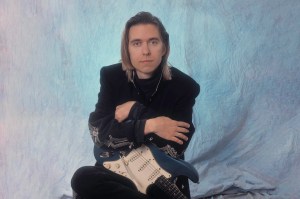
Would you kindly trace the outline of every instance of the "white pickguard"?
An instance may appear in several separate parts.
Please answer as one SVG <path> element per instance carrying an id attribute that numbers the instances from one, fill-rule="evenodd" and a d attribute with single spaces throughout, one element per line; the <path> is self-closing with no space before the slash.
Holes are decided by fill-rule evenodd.
<path id="1" fill-rule="evenodd" d="M 113 161 L 107 161 L 103 163 L 104 167 L 116 173 L 126 177 L 132 180 L 136 186 L 139 191 L 146 194 L 147 187 L 155 182 L 157 178 L 163 175 L 167 178 L 171 178 L 171 174 L 166 171 L 160 167 L 154 158 L 152 152 L 147 146 L 144 145 L 136 149 L 133 149 L 128 155 L 124 156 L 117 160 Z"/>

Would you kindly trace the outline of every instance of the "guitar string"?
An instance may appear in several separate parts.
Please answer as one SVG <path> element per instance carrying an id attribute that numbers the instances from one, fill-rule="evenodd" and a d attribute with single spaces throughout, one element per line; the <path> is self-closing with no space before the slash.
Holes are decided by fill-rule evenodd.
<path id="1" fill-rule="evenodd" d="M 160 182 L 160 180 L 157 181 L 157 179 L 161 176 L 164 176 L 166 178 L 159 169 L 156 169 L 154 165 L 151 163 L 152 159 L 151 159 L 148 165 L 149 165 L 150 175 L 148 179 L 150 178 L 151 182 L 152 181 L 154 178 L 156 183 L 157 182 L 162 185 L 159 186 L 165 191 L 168 191 L 172 196 L 173 194 L 171 193 L 175 193 L 177 195 L 174 191 L 175 191 L 174 189 L 170 190 L 167 188 L 168 187 L 173 187 L 170 185 L 172 185 L 167 179 L 166 182 L 169 185 L 166 187 Z M 148 160 L 148 159 L 144 157 L 143 153 L 137 150 L 134 150 L 134 155 L 140 157 L 142 157 L 137 159 L 140 165 L 141 164 L 143 167 L 143 162 L 147 162 Z M 147 151 L 144 153 L 148 152 L 151 153 L 151 154 L 153 158 L 153 155 L 151 151 L 148 147 L 145 147 Z M 156 176 L 160 176 L 159 177 L 158 177 L 155 179 Z M 146 168 L 147 170 L 147 165 Z M 152 177 L 153 179 L 151 179 Z"/>
<path id="2" fill-rule="evenodd" d="M 160 170 L 155 168 L 156 167 L 151 164 L 152 159 L 150 159 L 147 167 L 147 165 L 145 166 L 146 170 L 148 168 L 150 175 L 148 179 L 152 180 L 151 179 L 152 177 L 159 174 L 164 175 L 162 174 L 161 174 Z M 137 159 L 138 163 L 137 161 L 138 164 L 143 166 L 144 161 L 145 162 L 147 163 L 148 159 L 144 157 L 143 152 L 142 153 L 136 149 L 134 149 L 133 153 L 135 158 L 136 156 L 141 157 Z M 148 147 L 145 147 L 145 148 L 147 151 L 148 149 L 151 154 L 153 158 L 153 155 L 151 151 Z M 146 153 L 148 151 L 144 152 Z M 158 174 L 155 173 L 157 172 Z"/>
<path id="3" fill-rule="evenodd" d="M 147 162 L 145 163 L 147 164 L 148 159 L 145 158 L 142 152 L 140 152 L 136 149 L 133 150 L 134 154 L 134 158 L 138 157 L 142 157 L 137 159 L 142 166 L 143 166 L 143 162 Z M 164 176 L 166 178 L 166 182 L 168 185 L 168 187 L 172 187 L 173 184 L 168 180 L 166 176 L 163 175 L 160 170 L 155 168 L 156 167 L 152 165 L 150 161 L 149 164 L 150 170 L 152 169 L 153 174 L 151 175 L 156 175 L 156 170 L 160 175 L 158 176 Z M 165 191 L 168 191 L 175 194 L 176 197 L 176 195 L 181 198 L 184 197 L 185 199 L 185 197 L 180 191 L 176 189 L 168 190 L 168 188 L 164 188 Z M 152 151 L 151 151 L 149 147 L 145 146 L 146 150 L 150 150 L 147 152 L 151 153 L 152 157 L 153 157 Z M 179 194 L 180 196 L 177 195 Z M 145 161 L 142 161 L 143 160 Z"/>
<path id="4" fill-rule="evenodd" d="M 137 159 L 142 166 L 143 164 L 143 162 L 147 162 L 149 160 L 143 156 L 142 152 L 139 152 L 136 148 L 134 151 L 135 156 L 139 156 L 142 157 Z M 151 172 L 155 172 L 156 168 L 155 170 L 155 165 L 154 167 L 151 163 L 152 158 L 151 160 L 150 158 L 149 163 L 149 167 Z M 146 150 L 150 150 L 149 149 L 145 147 Z M 152 153 L 151 155 L 153 156 Z M 150 152 L 151 154 L 151 151 Z"/>

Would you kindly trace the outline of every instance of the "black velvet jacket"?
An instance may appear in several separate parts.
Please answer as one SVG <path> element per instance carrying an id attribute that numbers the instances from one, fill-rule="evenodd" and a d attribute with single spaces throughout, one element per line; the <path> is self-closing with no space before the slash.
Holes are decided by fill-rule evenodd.
<path id="1" fill-rule="evenodd" d="M 171 156 L 177 158 L 183 158 L 183 154 L 195 130 L 192 121 L 193 107 L 195 103 L 195 99 L 198 95 L 200 91 L 200 87 L 192 78 L 175 68 L 171 67 L 172 80 L 164 80 L 160 71 L 152 81 L 155 81 L 154 95 L 147 98 L 135 77 L 134 81 L 128 81 L 126 74 L 122 69 L 121 63 L 103 67 L 100 72 L 100 91 L 98 95 L 98 101 L 95 108 L 95 111 L 90 114 L 89 121 L 89 128 L 95 144 L 114 149 L 120 149 L 134 146 L 138 146 L 142 143 L 151 142 Z M 155 134 L 151 133 L 144 137 L 144 129 L 146 119 L 157 117 L 158 116 L 165 116 L 175 120 L 186 122 L 190 124 L 189 133 L 185 134 L 189 137 L 189 141 L 184 141 L 183 146 L 174 142 L 163 139 Z M 117 106 L 128 101 L 137 101 L 132 108 L 127 119 L 120 123 L 114 119 L 115 110 Z M 187 180 L 178 180 L 177 185 L 185 194 L 189 195 Z"/>
<path id="2" fill-rule="evenodd" d="M 172 80 L 166 80 L 158 78 L 157 85 L 157 90 L 154 95 L 150 99 L 145 97 L 135 81 L 132 82 L 128 81 L 127 77 L 120 63 L 114 65 L 103 67 L 100 73 L 100 82 L 101 86 L 95 111 L 90 114 L 89 121 L 89 126 L 91 134 L 95 143 L 99 145 L 115 148 L 132 146 L 133 145 L 138 145 L 145 142 L 152 142 L 171 156 L 177 158 L 181 156 L 188 145 L 195 130 L 192 121 L 193 106 L 196 98 L 200 91 L 199 85 L 191 78 L 182 72 L 175 68 L 171 67 Z M 144 137 L 144 128 L 146 119 L 157 117 L 158 116 L 165 116 L 175 120 L 187 122 L 191 125 L 189 130 L 190 132 L 186 134 L 190 139 L 182 145 L 180 145 L 174 142 L 165 140 L 153 133 Z M 128 119 L 121 123 L 114 119 L 115 107 L 128 101 L 137 101 L 130 111 Z"/>

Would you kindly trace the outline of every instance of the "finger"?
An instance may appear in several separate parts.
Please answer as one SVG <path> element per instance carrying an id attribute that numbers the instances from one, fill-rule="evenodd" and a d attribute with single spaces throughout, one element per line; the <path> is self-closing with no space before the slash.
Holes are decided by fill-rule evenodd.
<path id="1" fill-rule="evenodd" d="M 115 121 L 116 119 L 120 124 L 121 120 L 120 122 L 121 119 L 117 117 L 115 117 Z"/>
<path id="2" fill-rule="evenodd" d="M 120 116 L 116 113 L 115 114 L 115 118 L 118 122 L 120 120 Z"/>
<path id="3" fill-rule="evenodd" d="M 124 118 L 116 116 L 115 119 L 120 123 L 124 121 Z"/>
<path id="4" fill-rule="evenodd" d="M 187 133 L 190 131 L 186 128 L 181 127 L 177 127 L 176 130 L 176 132 Z"/>
<path id="5" fill-rule="evenodd" d="M 177 126 L 188 128 L 190 127 L 190 124 L 185 122 L 179 121 L 177 122 Z"/>
<path id="6" fill-rule="evenodd" d="M 174 136 L 172 138 L 171 136 L 171 141 L 173 141 L 181 145 L 183 144 L 183 141 L 178 138 Z"/>
<path id="7" fill-rule="evenodd" d="M 176 133 L 175 136 L 183 140 L 188 141 L 188 137 L 181 133 Z"/>

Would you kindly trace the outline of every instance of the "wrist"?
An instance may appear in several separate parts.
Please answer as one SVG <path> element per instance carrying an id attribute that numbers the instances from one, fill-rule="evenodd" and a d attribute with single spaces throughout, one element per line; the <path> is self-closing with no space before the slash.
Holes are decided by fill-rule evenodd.
<path id="1" fill-rule="evenodd" d="M 154 129 L 154 118 L 150 118 L 152 119 L 147 119 L 145 125 L 144 134 L 147 135 L 147 134 L 155 132 Z"/>

